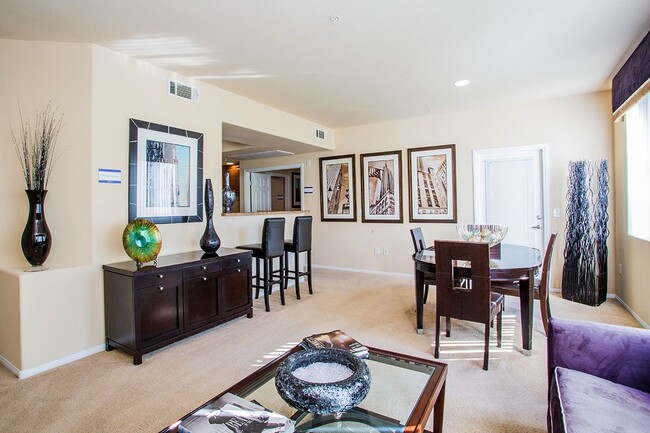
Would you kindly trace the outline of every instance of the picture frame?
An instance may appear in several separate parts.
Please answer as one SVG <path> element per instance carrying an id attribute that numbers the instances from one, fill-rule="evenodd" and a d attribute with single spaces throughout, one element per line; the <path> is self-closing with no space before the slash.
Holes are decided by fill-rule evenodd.
<path id="1" fill-rule="evenodd" d="M 356 198 L 355 181 L 355 155 L 345 155 L 319 158 L 320 187 L 321 199 L 320 207 L 321 209 L 321 221 L 344 221 L 348 222 L 357 220 L 355 202 Z"/>
<path id="2" fill-rule="evenodd" d="M 137 218 L 144 218 L 156 224 L 199 222 L 203 220 L 203 134 L 196 132 L 136 119 L 129 119 L 129 223 Z"/>
<path id="3" fill-rule="evenodd" d="M 362 222 L 367 223 L 403 223 L 402 188 L 402 150 L 394 151 L 360 154 L 361 176 L 361 198 Z"/>
<path id="4" fill-rule="evenodd" d="M 300 173 L 291 173 L 292 197 L 292 208 L 301 208 L 301 182 Z"/>
<path id="5" fill-rule="evenodd" d="M 457 222 L 456 170 L 455 153 L 455 144 L 443 145 L 408 149 L 409 211 L 409 222 L 430 222 L 453 223 Z"/>

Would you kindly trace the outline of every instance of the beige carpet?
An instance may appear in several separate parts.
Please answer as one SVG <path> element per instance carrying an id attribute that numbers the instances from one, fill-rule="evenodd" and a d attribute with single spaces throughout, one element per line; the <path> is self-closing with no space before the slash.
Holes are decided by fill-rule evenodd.
<path id="1" fill-rule="evenodd" d="M 434 322 L 435 304 L 432 299 L 425 307 L 425 334 L 417 335 L 415 331 L 414 293 L 412 278 L 315 269 L 315 295 L 304 294 L 300 302 L 289 290 L 286 307 L 280 306 L 278 293 L 273 293 L 271 313 L 264 312 L 262 299 L 255 301 L 255 318 L 241 318 L 145 356 L 142 366 L 133 366 L 130 357 L 120 351 L 104 352 L 21 381 L 0 366 L 0 426 L 15 432 L 107 432 L 111 431 L 157 432 L 300 341 L 304 336 L 319 332 L 342 329 L 365 344 L 433 359 Z M 545 433 L 546 383 L 546 343 L 536 302 L 533 356 L 524 356 L 521 352 L 518 299 L 508 297 L 504 321 L 504 344 L 502 349 L 492 349 L 489 372 L 482 371 L 482 326 L 453 320 L 451 339 L 442 337 L 441 360 L 449 364 L 443 429 L 447 432 L 488 432 Z M 554 316 L 639 326 L 617 302 L 611 300 L 597 308 L 571 303 L 553 295 L 552 308 Z"/>

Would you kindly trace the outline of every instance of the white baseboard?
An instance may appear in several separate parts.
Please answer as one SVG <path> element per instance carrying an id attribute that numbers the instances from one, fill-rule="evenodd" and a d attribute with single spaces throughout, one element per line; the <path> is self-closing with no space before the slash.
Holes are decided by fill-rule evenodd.
<path id="1" fill-rule="evenodd" d="M 1 355 L 0 356 L 0 364 L 1 364 L 8 370 L 13 374 L 19 377 L 20 370 L 17 368 L 9 361 Z"/>
<path id="2" fill-rule="evenodd" d="M 612 295 L 637 321 L 643 327 L 647 329 L 650 329 L 650 325 L 647 323 L 639 316 L 617 295 Z"/>
<path id="3" fill-rule="evenodd" d="M 347 268 L 341 267 L 337 267 L 321 265 L 317 265 L 313 264 L 311 268 L 317 268 L 331 270 L 335 270 L 349 272 L 355 272 L 373 274 L 381 275 L 404 276 L 414 276 L 410 273 L 400 273 L 390 272 L 378 271 L 363 269 Z"/>
<path id="4" fill-rule="evenodd" d="M 44 372 L 69 363 L 86 357 L 105 350 L 105 345 L 102 345 L 91 348 L 53 361 L 40 365 L 36 367 L 24 370 L 20 370 L 2 356 L 0 356 L 0 364 L 1 364 L 20 379 L 24 379 Z"/>

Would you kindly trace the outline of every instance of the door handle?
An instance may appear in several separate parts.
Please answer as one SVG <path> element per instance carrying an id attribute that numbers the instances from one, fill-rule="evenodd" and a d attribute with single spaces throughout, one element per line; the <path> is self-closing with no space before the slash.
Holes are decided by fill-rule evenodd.
<path id="1" fill-rule="evenodd" d="M 537 229 L 537 230 L 541 229 L 541 225 L 539 224 L 535 225 L 537 226 L 532 226 L 531 229 Z"/>

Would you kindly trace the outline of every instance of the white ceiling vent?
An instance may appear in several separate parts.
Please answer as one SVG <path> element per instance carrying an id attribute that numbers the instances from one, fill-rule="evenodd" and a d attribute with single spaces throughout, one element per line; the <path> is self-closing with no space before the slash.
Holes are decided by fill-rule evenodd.
<path id="1" fill-rule="evenodd" d="M 249 153 L 235 154 L 231 154 L 227 155 L 229 159 L 249 160 L 285 156 L 295 154 L 292 152 L 280 150 L 269 150 L 267 151 L 262 151 Z"/>
<path id="2" fill-rule="evenodd" d="M 316 131 L 316 137 L 320 139 L 325 139 L 325 131 L 317 128 Z"/>
<path id="3" fill-rule="evenodd" d="M 198 102 L 199 96 L 198 88 L 173 80 L 169 80 L 169 95 L 175 96 L 177 97 L 195 102 Z"/>

